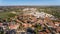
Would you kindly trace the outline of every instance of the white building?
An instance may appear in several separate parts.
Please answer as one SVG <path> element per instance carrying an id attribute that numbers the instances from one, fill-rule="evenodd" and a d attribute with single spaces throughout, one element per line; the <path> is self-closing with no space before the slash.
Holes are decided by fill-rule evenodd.
<path id="1" fill-rule="evenodd" d="M 35 8 L 24 8 L 23 11 L 34 11 L 38 9 Z"/>
<path id="2" fill-rule="evenodd" d="M 54 16 L 53 15 L 42 12 L 34 11 L 32 11 L 29 13 L 28 14 L 36 16 L 38 19 L 39 17 L 43 18 L 47 17 L 54 18 Z"/>

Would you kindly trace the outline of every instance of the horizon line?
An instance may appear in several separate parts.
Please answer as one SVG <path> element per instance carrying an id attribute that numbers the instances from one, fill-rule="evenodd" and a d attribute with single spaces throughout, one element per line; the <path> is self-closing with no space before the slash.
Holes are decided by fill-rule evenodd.
<path id="1" fill-rule="evenodd" d="M 0 5 L 1 6 L 60 6 L 60 5 Z"/>

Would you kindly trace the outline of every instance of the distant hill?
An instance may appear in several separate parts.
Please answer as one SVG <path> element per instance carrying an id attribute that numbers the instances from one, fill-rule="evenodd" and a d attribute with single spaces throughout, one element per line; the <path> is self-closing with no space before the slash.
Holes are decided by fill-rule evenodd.
<path id="1" fill-rule="evenodd" d="M 0 8 L 13 8 L 18 7 L 16 8 L 20 7 L 18 8 L 24 8 L 22 7 L 27 8 L 60 8 L 60 6 L 0 6 Z"/>

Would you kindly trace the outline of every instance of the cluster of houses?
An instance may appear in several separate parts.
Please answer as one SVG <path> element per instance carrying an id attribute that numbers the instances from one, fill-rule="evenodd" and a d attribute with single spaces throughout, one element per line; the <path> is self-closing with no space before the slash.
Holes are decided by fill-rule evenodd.
<path id="1" fill-rule="evenodd" d="M 37 17 L 37 18 L 41 17 L 42 18 L 48 17 L 52 19 L 53 20 L 55 20 L 55 17 L 52 15 L 44 12 L 40 12 L 36 9 L 38 8 L 27 8 L 23 9 L 23 11 L 24 13 L 22 14 L 26 14 L 33 15 Z"/>
<path id="2" fill-rule="evenodd" d="M 0 21 L 0 28 L 1 30 L 0 30 L 0 33 L 5 32 L 3 34 L 36 34 L 36 32 L 38 32 L 37 34 L 57 34 L 58 33 L 59 34 L 60 33 L 60 22 L 54 22 L 49 17 L 46 17 L 43 19 L 39 17 L 39 18 L 36 18 L 36 16 L 33 15 L 26 15 L 24 14 L 24 15 L 15 16 L 14 18 L 10 18 L 10 21 L 6 21 L 6 19 L 4 19 L 2 21 Z M 40 27 L 39 29 L 38 27 Z M 35 30 L 37 31 L 35 32 Z M 0 19 L 1 20 L 1 19 Z M 39 25 L 39 26 L 38 26 Z M 36 29 L 37 29 L 37 30 Z"/>
<path id="3" fill-rule="evenodd" d="M 18 15 L 14 17 L 8 18 L 8 19 L 5 18 L 3 19 L 0 18 L 0 34 L 60 34 L 60 22 L 57 22 L 57 21 L 55 22 L 51 20 L 51 16 L 53 18 L 55 17 L 53 15 L 47 14 L 47 13 L 41 12 L 41 13 L 35 11 L 36 9 L 35 8 L 33 9 L 33 8 L 28 11 L 28 9 L 25 9 L 23 10 L 24 12 L 23 14 L 20 15 Z M 30 10 L 34 10 L 34 11 L 30 11 Z M 29 11 L 30 11 L 30 12 Z M 14 12 L 13 12 L 14 13 Z M 8 19 L 9 19 L 9 20 Z M 8 20 L 8 21 L 7 21 Z"/>

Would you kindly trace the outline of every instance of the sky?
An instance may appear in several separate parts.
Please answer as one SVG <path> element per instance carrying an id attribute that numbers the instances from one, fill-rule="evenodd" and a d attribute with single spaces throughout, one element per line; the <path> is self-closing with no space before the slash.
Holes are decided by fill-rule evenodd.
<path id="1" fill-rule="evenodd" d="M 44 6 L 45 5 L 60 5 L 60 0 L 0 0 L 0 6 L 8 6 L 19 5 L 36 5 L 40 6 L 40 5 Z"/>

